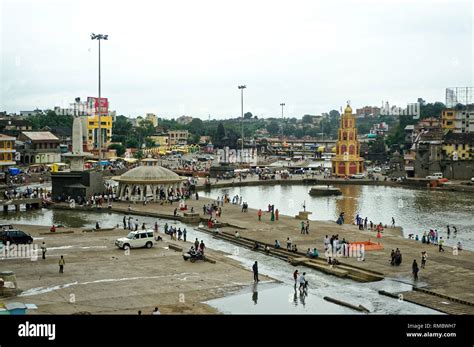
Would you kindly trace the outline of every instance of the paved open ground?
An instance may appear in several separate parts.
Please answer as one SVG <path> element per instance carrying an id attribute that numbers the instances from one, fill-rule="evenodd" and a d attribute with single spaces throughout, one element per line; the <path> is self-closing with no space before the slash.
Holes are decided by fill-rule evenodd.
<path id="1" fill-rule="evenodd" d="M 162 314 L 185 313 L 195 314 L 210 313 L 217 313 L 213 308 L 201 302 L 222 296 L 252 283 L 252 272 L 219 252 L 210 250 L 206 252 L 209 257 L 216 260 L 216 264 L 201 261 L 193 263 L 185 262 L 182 257 L 182 252 L 169 249 L 168 240 L 158 241 L 152 249 L 132 249 L 129 255 L 114 246 L 114 240 L 128 233 L 123 230 L 84 233 L 81 229 L 66 228 L 73 234 L 40 235 L 49 231 L 46 227 L 26 225 L 17 225 L 21 229 L 39 238 L 34 242 L 39 245 L 45 240 L 48 248 L 46 260 L 40 258 L 34 262 L 29 259 L 8 259 L 0 260 L 1 269 L 15 271 L 18 287 L 23 290 L 22 296 L 0 300 L 4 302 L 17 301 L 36 304 L 40 309 L 31 312 L 39 314 L 70 314 L 79 312 L 97 314 L 137 314 L 139 309 L 145 314 L 151 313 L 156 305 Z M 58 263 L 60 255 L 64 255 L 66 263 L 64 273 L 60 275 Z M 191 246 L 181 241 L 172 241 L 187 249 Z"/>

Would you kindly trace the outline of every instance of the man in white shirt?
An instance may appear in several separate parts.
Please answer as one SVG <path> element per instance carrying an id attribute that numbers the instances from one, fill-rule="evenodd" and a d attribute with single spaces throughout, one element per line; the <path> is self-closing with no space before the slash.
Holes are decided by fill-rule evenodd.
<path id="1" fill-rule="evenodd" d="M 300 290 L 305 289 L 306 285 L 306 282 L 305 277 L 306 273 L 304 271 L 303 274 L 299 277 L 299 281 L 300 285 L 299 288 Z"/>
<path id="2" fill-rule="evenodd" d="M 154 312 L 153 310 L 152 315 L 160 315 L 161 314 L 159 310 L 158 311 L 158 307 L 155 307 Z"/>

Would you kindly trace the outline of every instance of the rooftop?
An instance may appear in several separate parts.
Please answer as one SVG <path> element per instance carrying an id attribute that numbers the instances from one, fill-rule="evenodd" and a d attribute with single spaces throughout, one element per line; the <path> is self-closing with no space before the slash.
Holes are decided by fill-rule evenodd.
<path id="1" fill-rule="evenodd" d="M 35 141 L 59 141 L 59 139 L 49 131 L 35 131 L 37 132 L 29 131 L 25 131 L 21 133 L 30 139 L 30 140 Z"/>

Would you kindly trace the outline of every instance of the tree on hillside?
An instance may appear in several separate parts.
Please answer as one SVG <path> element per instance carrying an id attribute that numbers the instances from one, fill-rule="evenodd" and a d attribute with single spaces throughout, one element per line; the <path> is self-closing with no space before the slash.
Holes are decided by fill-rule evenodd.
<path id="1" fill-rule="evenodd" d="M 132 124 L 128 119 L 128 118 L 122 115 L 118 115 L 113 123 L 112 129 L 112 133 L 118 135 L 129 135 L 132 129 Z"/>
<path id="2" fill-rule="evenodd" d="M 122 144 L 112 144 L 107 147 L 110 149 L 115 149 L 118 157 L 122 156 L 125 153 L 126 149 Z"/>
<path id="3" fill-rule="evenodd" d="M 279 124 L 275 121 L 271 121 L 266 127 L 267 131 L 271 134 L 274 135 L 279 133 L 280 132 L 280 128 Z"/>
<path id="4" fill-rule="evenodd" d="M 441 116 L 442 111 L 446 108 L 445 104 L 441 102 L 437 102 L 433 103 L 421 104 L 420 109 L 420 117 L 421 119 L 433 117 L 438 118 L 442 117 Z"/>
<path id="5" fill-rule="evenodd" d="M 334 118 L 339 119 L 340 115 L 339 111 L 335 110 L 331 110 L 329 113 L 329 117 L 332 119 Z"/>
<path id="6" fill-rule="evenodd" d="M 306 124 L 308 124 L 313 123 L 313 119 L 312 116 L 307 114 L 308 115 L 304 115 L 302 119 L 302 122 Z"/>
<path id="7" fill-rule="evenodd" d="M 41 114 L 37 115 L 29 116 L 28 119 L 31 123 L 33 130 L 38 130 L 43 128 L 46 126 L 59 126 L 68 127 L 72 128 L 74 117 L 71 115 L 57 115 L 53 110 L 48 110 L 45 114 Z"/>
<path id="8" fill-rule="evenodd" d="M 251 112 L 246 112 L 244 115 L 244 119 L 251 119 L 253 116 Z"/>
<path id="9" fill-rule="evenodd" d="M 195 134 L 199 135 L 203 134 L 204 129 L 204 125 L 202 120 L 198 118 L 193 118 L 193 119 L 188 126 L 188 129 L 191 134 Z"/>
<path id="10" fill-rule="evenodd" d="M 213 136 L 214 140 L 214 144 L 219 147 L 223 147 L 223 145 L 225 141 L 226 132 L 224 126 L 222 122 L 219 122 L 218 126 L 217 127 L 215 136 Z"/>

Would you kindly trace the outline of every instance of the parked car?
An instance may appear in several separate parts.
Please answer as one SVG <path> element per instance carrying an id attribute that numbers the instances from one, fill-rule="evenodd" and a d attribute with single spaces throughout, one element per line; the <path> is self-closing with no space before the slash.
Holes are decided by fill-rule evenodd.
<path id="1" fill-rule="evenodd" d="M 430 175 L 426 176 L 426 179 L 430 179 L 435 180 L 443 178 L 443 174 L 440 172 L 436 172 L 438 173 L 434 173 Z"/>
<path id="2" fill-rule="evenodd" d="M 364 173 L 360 173 L 358 174 L 354 174 L 349 177 L 352 179 L 364 179 L 366 177 Z"/>
<path id="3" fill-rule="evenodd" d="M 378 167 L 375 167 L 373 170 L 374 173 L 381 173 L 382 172 L 382 168 Z"/>
<path id="4" fill-rule="evenodd" d="M 140 248 L 144 247 L 151 248 L 154 242 L 154 235 L 153 230 L 149 229 L 150 230 L 131 231 L 126 237 L 120 238 L 115 241 L 115 245 L 121 249 Z"/>
<path id="5" fill-rule="evenodd" d="M 8 242 L 11 244 L 31 244 L 33 241 L 33 237 L 30 235 L 20 230 L 10 229 L 8 230 L 4 230 L 0 231 L 0 240 L 4 245 Z"/>

